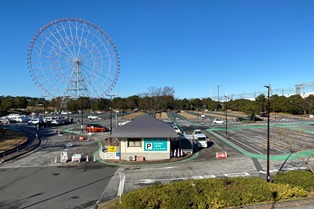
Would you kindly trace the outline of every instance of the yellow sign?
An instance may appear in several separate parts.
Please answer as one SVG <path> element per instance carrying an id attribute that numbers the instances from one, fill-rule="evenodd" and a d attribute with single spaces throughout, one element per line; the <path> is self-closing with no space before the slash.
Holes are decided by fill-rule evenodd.
<path id="1" fill-rule="evenodd" d="M 116 152 L 116 146 L 108 146 L 108 152 Z"/>

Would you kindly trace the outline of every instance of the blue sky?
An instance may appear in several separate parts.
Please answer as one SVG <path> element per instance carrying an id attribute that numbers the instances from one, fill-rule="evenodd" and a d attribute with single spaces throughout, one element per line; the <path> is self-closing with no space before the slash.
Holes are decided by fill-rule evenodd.
<path id="1" fill-rule="evenodd" d="M 149 87 L 162 87 L 169 86 L 175 88 L 175 98 L 203 98 L 218 96 L 218 84 L 220 94 L 240 94 L 244 92 L 266 91 L 265 84 L 271 84 L 273 88 L 287 88 L 299 83 L 314 81 L 313 73 L 314 65 L 314 1 L 308 0 L 197 0 L 162 0 L 158 1 L 140 0 L 129 1 L 125 0 L 44 0 L 2 0 L 0 8 L 0 23 L 1 27 L 0 40 L 0 61 L 1 82 L 0 95 L 40 97 L 44 95 L 35 84 L 30 75 L 27 63 L 27 51 L 32 39 L 39 29 L 49 22 L 59 18 L 73 17 L 85 19 L 102 28 L 112 39 L 118 49 L 121 65 L 119 78 L 115 87 L 111 92 L 121 97 L 127 97 L 148 91 Z"/>

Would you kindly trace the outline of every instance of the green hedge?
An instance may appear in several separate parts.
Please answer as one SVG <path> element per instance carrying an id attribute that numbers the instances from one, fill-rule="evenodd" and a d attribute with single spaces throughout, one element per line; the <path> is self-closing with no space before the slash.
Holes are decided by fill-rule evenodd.
<path id="1" fill-rule="evenodd" d="M 238 206 L 264 202 L 276 201 L 284 199 L 288 199 L 296 197 L 305 197 L 308 192 L 299 187 L 294 188 L 286 184 L 279 184 L 268 183 L 259 178 L 246 178 L 241 177 L 237 178 L 209 179 L 183 181 L 160 185 L 144 187 L 126 194 L 121 197 L 121 206 L 126 209 L 159 208 L 222 208 L 230 206 Z"/>
<path id="2" fill-rule="evenodd" d="M 314 192 L 314 177 L 313 173 L 307 170 L 294 170 L 296 171 L 282 172 L 278 172 L 273 178 L 273 182 L 275 183 L 279 183 L 288 184 L 294 187 L 299 187 L 309 192 Z"/>

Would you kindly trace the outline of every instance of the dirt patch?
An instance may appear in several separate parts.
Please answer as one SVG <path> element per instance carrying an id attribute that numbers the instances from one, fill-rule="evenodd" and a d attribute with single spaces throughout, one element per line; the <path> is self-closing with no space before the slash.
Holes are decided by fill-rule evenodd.
<path id="1" fill-rule="evenodd" d="M 143 112 L 135 112 L 137 113 L 133 113 L 128 115 L 123 116 L 122 118 L 132 120 L 144 114 Z"/>
<path id="2" fill-rule="evenodd" d="M 201 117 L 191 114 L 190 114 L 186 112 L 183 112 L 179 113 L 179 114 L 188 119 L 196 119 Z"/>
<path id="3" fill-rule="evenodd" d="M 26 142 L 28 139 L 26 136 L 21 133 L 17 131 L 6 129 L 2 131 L 0 131 L 0 152 L 4 152 L 4 151 L 12 149 Z"/>
<path id="4" fill-rule="evenodd" d="M 167 112 L 162 112 L 160 113 L 156 113 L 156 118 L 159 119 L 165 120 L 169 119 Z"/>

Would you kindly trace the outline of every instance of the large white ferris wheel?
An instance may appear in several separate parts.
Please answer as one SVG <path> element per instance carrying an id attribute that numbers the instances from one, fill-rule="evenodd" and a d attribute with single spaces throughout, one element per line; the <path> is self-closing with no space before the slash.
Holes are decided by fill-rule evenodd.
<path id="1" fill-rule="evenodd" d="M 73 18 L 66 18 L 53 21 L 42 27 L 35 35 L 31 42 L 28 52 L 28 64 L 30 73 L 35 83 L 45 95 L 52 97 L 62 97 L 62 104 L 65 105 L 69 99 L 77 99 L 80 97 L 99 98 L 108 95 L 115 85 L 119 75 L 120 66 L 118 54 L 115 46 L 110 37 L 99 27 L 85 20 Z"/>

